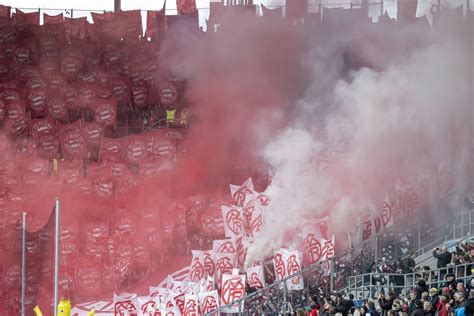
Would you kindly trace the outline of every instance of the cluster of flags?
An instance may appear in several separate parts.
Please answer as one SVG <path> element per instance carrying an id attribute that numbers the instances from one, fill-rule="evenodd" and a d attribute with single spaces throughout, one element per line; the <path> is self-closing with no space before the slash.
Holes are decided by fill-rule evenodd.
<path id="1" fill-rule="evenodd" d="M 252 262 L 246 262 L 247 251 L 265 223 L 265 215 L 269 212 L 270 198 L 263 193 L 256 192 L 251 179 L 247 179 L 242 185 L 230 185 L 231 203 L 221 205 L 221 223 L 226 239 L 215 239 L 211 250 L 192 250 L 191 264 L 180 272 L 179 277 L 169 276 L 156 287 L 150 287 L 149 296 L 141 297 L 130 294 L 114 295 L 114 315 L 124 315 L 125 311 L 139 315 L 201 315 L 225 306 L 225 312 L 237 312 L 243 305 L 231 304 L 246 295 L 246 284 L 253 288 L 262 288 L 266 286 L 264 261 L 260 260 Z M 301 272 L 304 267 L 320 262 L 326 276 L 329 272 L 329 259 L 335 256 L 335 236 L 330 233 L 329 218 L 325 217 L 302 226 L 299 243 L 293 248 L 281 248 L 275 251 L 272 260 L 276 282 L 285 279 L 286 288 L 291 291 L 304 289 L 304 281 Z M 418 185 L 421 189 L 413 191 L 406 185 L 397 185 L 396 203 L 392 203 L 389 194 L 385 194 L 382 205 L 368 204 L 371 212 L 358 228 L 362 240 L 366 240 L 373 235 L 394 225 L 394 216 L 399 213 L 397 209 L 406 196 L 414 195 L 417 202 L 409 207 L 422 204 L 421 191 L 426 191 L 424 177 L 419 177 Z M 444 183 L 440 185 L 447 194 L 454 189 L 455 183 L 451 171 L 442 169 Z"/>

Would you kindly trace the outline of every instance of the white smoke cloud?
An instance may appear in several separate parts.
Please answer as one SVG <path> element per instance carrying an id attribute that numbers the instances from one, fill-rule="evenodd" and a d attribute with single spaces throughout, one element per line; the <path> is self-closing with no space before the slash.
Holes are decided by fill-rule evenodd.
<path id="1" fill-rule="evenodd" d="M 299 111 L 295 121 L 315 123 L 305 127 L 295 124 L 274 138 L 265 148 L 263 156 L 275 171 L 274 180 L 267 190 L 271 203 L 263 230 L 249 250 L 248 263 L 257 256 L 273 254 L 273 250 L 283 246 L 291 246 L 297 240 L 284 240 L 285 232 L 296 230 L 328 213 L 332 231 L 338 233 L 349 232 L 371 208 L 367 203 L 374 192 L 379 196 L 388 191 L 396 180 L 412 178 L 424 173 L 434 173 L 440 163 L 448 164 L 456 172 L 458 189 L 462 190 L 469 178 L 467 165 L 472 151 L 472 103 L 469 99 L 469 83 L 466 79 L 467 57 L 465 47 L 459 43 L 450 42 L 438 43 L 434 42 L 430 45 L 405 52 L 403 58 L 394 60 L 384 71 L 376 71 L 364 68 L 343 78 L 337 73 L 341 66 L 336 55 L 331 59 L 321 60 L 329 54 L 315 54 L 307 62 L 316 69 L 312 87 L 299 104 Z M 315 162 L 322 157 L 327 157 L 329 165 L 323 169 Z M 323 129 L 324 136 L 315 131 Z"/>

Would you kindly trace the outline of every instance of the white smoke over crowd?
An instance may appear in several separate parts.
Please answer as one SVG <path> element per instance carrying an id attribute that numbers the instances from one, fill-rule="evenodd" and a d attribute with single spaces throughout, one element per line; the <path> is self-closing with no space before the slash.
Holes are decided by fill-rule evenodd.
<path id="1" fill-rule="evenodd" d="M 263 155 L 274 171 L 273 181 L 267 190 L 271 203 L 263 230 L 256 238 L 248 253 L 248 263 L 260 256 L 271 255 L 275 249 L 285 246 L 291 247 L 296 238 L 285 240 L 286 233 L 300 230 L 304 225 L 313 223 L 323 216 L 329 216 L 330 230 L 334 233 L 350 233 L 370 211 L 373 196 L 383 197 L 385 193 L 393 189 L 393 182 L 408 181 L 420 174 L 433 174 L 441 163 L 450 167 L 455 174 L 457 189 L 461 192 L 466 189 L 470 177 L 468 163 L 472 161 L 473 107 L 466 72 L 468 66 L 467 51 L 462 43 L 438 39 L 429 41 L 428 45 L 407 50 L 399 57 L 387 62 L 383 70 L 362 69 L 340 76 L 341 62 L 326 52 L 337 52 L 338 47 L 331 47 L 324 53 L 313 51 L 305 61 L 314 68 L 311 87 L 299 103 L 296 117 L 290 127 L 274 137 L 263 150 Z M 373 60 L 383 58 L 372 51 Z"/>

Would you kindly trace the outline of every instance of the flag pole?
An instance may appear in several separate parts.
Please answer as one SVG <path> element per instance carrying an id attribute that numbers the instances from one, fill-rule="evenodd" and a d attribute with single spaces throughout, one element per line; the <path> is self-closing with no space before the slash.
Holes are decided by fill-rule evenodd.
<path id="1" fill-rule="evenodd" d="M 21 277 L 21 316 L 25 316 L 25 284 L 26 256 L 26 212 L 23 212 L 22 215 L 22 256 Z"/>
<path id="2" fill-rule="evenodd" d="M 60 215 L 59 202 L 59 198 L 56 198 L 55 211 L 55 244 L 54 267 L 54 307 L 53 305 L 54 311 L 54 316 L 57 316 L 58 294 L 58 280 L 59 258 L 59 225 Z"/>

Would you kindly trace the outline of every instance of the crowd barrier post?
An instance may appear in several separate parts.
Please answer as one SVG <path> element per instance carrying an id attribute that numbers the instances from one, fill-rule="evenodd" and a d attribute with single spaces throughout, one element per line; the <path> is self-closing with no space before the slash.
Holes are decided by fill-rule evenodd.
<path id="1" fill-rule="evenodd" d="M 55 250 L 54 255 L 55 253 L 54 260 L 54 306 L 53 304 L 54 312 L 54 316 L 57 316 L 58 294 L 58 281 L 59 259 L 59 229 L 60 213 L 59 198 L 56 198 L 55 213 Z"/>
<path id="2" fill-rule="evenodd" d="M 417 228 L 417 245 L 416 249 L 420 249 L 421 243 L 421 225 L 422 224 L 418 223 Z"/>
<path id="3" fill-rule="evenodd" d="M 21 274 L 21 316 L 25 316 L 25 291 L 26 285 L 25 287 L 26 261 L 26 212 L 22 212 L 22 253 Z"/>
<path id="4" fill-rule="evenodd" d="M 331 257 L 329 258 L 330 262 L 330 291 L 333 292 L 334 290 L 334 257 Z"/>

